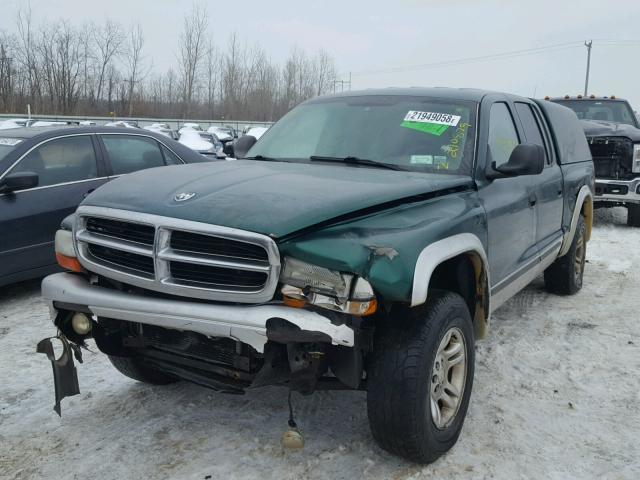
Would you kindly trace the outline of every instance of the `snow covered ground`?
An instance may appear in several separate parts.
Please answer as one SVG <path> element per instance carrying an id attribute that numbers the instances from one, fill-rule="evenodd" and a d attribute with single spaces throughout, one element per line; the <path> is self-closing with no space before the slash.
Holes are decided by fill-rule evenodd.
<path id="1" fill-rule="evenodd" d="M 495 313 L 490 338 L 478 344 L 476 375 L 471 405 L 460 441 L 449 454 L 428 467 L 414 465 L 383 452 L 372 440 L 367 423 L 364 392 L 323 392 L 304 398 L 295 396 L 297 419 L 306 437 L 306 448 L 296 452 L 283 451 L 278 440 L 287 423 L 286 390 L 270 387 L 239 396 L 222 395 L 186 382 L 157 388 L 134 382 L 117 373 L 102 354 L 85 354 L 85 364 L 77 366 L 82 394 L 63 401 L 61 420 L 53 411 L 53 389 L 51 367 L 44 355 L 35 354 L 35 345 L 43 336 L 54 334 L 45 305 L 38 297 L 38 281 L 0 288 L 0 479 L 224 479 L 228 478 L 295 479 L 383 478 L 406 479 L 434 478 L 561 479 L 640 479 L 640 230 L 627 228 L 624 209 L 596 212 L 596 227 L 589 248 L 584 290 L 572 298 L 546 294 L 540 278 Z"/>

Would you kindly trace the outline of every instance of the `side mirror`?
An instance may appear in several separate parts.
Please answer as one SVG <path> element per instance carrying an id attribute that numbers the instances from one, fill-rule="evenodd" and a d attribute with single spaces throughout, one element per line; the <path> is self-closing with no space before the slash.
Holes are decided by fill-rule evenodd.
<path id="1" fill-rule="evenodd" d="M 544 170 L 545 156 L 544 148 L 541 145 L 525 143 L 515 147 L 511 154 L 507 163 L 496 166 L 495 162 L 491 162 L 491 166 L 486 175 L 488 179 L 511 177 L 540 174 Z"/>
<path id="2" fill-rule="evenodd" d="M 257 139 L 250 135 L 244 135 L 234 142 L 234 144 L 229 143 L 233 151 L 231 155 L 236 158 L 241 158 L 245 157 L 247 153 L 251 148 L 257 141 Z"/>
<path id="3" fill-rule="evenodd" d="M 7 193 L 37 187 L 39 182 L 39 176 L 35 172 L 18 172 L 7 175 L 0 182 L 0 193 Z"/>

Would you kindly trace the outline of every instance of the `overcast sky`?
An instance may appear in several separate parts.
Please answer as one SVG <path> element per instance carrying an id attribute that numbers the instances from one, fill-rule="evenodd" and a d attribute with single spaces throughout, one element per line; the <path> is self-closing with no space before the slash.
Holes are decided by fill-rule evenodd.
<path id="1" fill-rule="evenodd" d="M 321 2 L 245 0 L 201 0 L 209 9 L 211 35 L 221 49 L 234 31 L 250 45 L 259 43 L 275 61 L 283 61 L 295 45 L 310 52 L 323 48 L 332 54 L 342 78 L 347 79 L 351 71 L 354 89 L 389 86 L 459 86 L 486 88 L 537 97 L 583 93 L 587 50 L 583 45 L 560 47 L 537 54 L 472 63 L 425 68 L 402 68 L 589 40 L 594 39 L 590 93 L 627 97 L 636 109 L 640 109 L 640 0 L 577 0 L 401 0 L 389 1 L 367 0 L 325 0 Z M 139 22 L 145 33 L 147 56 L 152 59 L 156 70 L 165 70 L 176 63 L 177 42 L 184 14 L 193 4 L 188 0 L 31 0 L 35 21 L 66 19 L 75 24 L 109 18 L 126 25 Z M 26 0 L 0 0 L 0 30 L 14 31 L 17 8 Z M 633 45 L 612 45 L 611 40 L 636 41 Z M 384 73 L 363 73 L 391 69 Z"/>

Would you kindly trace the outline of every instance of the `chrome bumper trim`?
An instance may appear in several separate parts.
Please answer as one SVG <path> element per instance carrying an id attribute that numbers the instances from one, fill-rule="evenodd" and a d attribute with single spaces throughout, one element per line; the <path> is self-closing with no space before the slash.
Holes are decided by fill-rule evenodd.
<path id="1" fill-rule="evenodd" d="M 97 316 L 159 326 L 165 328 L 196 332 L 209 336 L 231 338 L 250 345 L 259 352 L 263 352 L 267 339 L 266 324 L 268 320 L 275 318 L 285 320 L 305 331 L 320 332 L 329 336 L 333 344 L 352 347 L 354 343 L 354 330 L 346 325 L 335 325 L 327 318 L 315 312 L 278 305 L 267 305 L 245 306 L 204 303 L 151 297 L 122 292 L 92 285 L 82 276 L 66 273 L 58 273 L 46 277 L 42 283 L 42 295 L 52 305 L 56 302 L 86 306 Z M 53 319 L 57 312 L 52 308 Z"/>
<path id="2" fill-rule="evenodd" d="M 600 195 L 596 194 L 594 197 L 594 202 L 604 201 L 605 202 L 611 201 L 612 202 L 623 202 L 640 203 L 640 194 L 636 193 L 640 185 L 640 177 L 632 180 L 620 180 L 600 179 L 596 178 L 596 192 L 597 190 L 597 185 L 601 184 L 606 185 L 615 185 L 626 186 L 628 189 L 628 193 L 624 194 L 604 194 Z"/>

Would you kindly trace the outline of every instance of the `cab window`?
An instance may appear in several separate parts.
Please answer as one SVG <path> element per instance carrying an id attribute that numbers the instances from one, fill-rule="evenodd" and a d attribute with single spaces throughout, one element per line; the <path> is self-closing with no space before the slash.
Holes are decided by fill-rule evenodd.
<path id="1" fill-rule="evenodd" d="M 64 183 L 97 178 L 97 162 L 92 140 L 88 135 L 57 138 L 49 141 L 37 147 L 29 153 L 12 169 L 10 173 L 25 172 L 32 172 L 38 174 L 39 180 L 38 187 L 49 186 Z"/>
<path id="2" fill-rule="evenodd" d="M 184 163 L 182 160 L 169 149 L 163 145 L 161 147 L 164 154 L 164 156 L 166 164 L 171 165 L 179 165 Z"/>
<path id="3" fill-rule="evenodd" d="M 488 148 L 490 157 L 490 161 L 494 161 L 497 167 L 507 162 L 512 152 L 520 142 L 517 133 L 512 117 L 506 104 L 504 103 L 496 103 L 491 106 L 489 124 L 489 131 Z"/>
<path id="4" fill-rule="evenodd" d="M 112 169 L 112 175 L 120 175 L 130 173 L 136 171 L 165 165 L 164 159 L 162 153 L 156 140 L 151 138 L 141 136 L 121 135 L 102 135 L 102 140 L 106 149 Z"/>
<path id="5" fill-rule="evenodd" d="M 526 142 L 542 146 L 545 151 L 545 163 L 549 164 L 549 155 L 547 151 L 547 146 L 544 141 L 543 136 L 538 121 L 534 115 L 532 108 L 529 104 L 517 102 L 515 104 L 516 110 L 521 121 L 524 130 L 524 134 L 526 138 Z"/>

